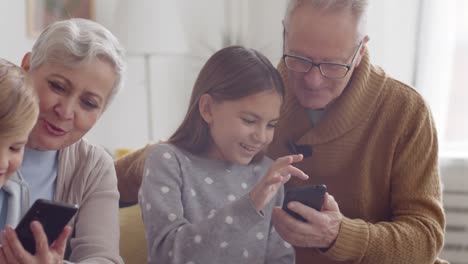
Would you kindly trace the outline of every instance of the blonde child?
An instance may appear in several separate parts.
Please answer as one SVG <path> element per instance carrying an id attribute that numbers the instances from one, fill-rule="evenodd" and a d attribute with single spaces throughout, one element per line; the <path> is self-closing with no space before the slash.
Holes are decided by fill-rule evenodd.
<path id="1" fill-rule="evenodd" d="M 38 105 L 36 97 L 30 85 L 25 78 L 25 74 L 21 68 L 3 59 L 0 59 L 0 187 L 4 185 L 9 178 L 17 169 L 21 163 L 23 156 L 23 152 L 30 132 L 37 119 L 38 113 Z M 0 228 L 3 229 L 5 219 L 0 219 Z"/>
<path id="2" fill-rule="evenodd" d="M 293 175 L 305 180 L 309 177 L 290 164 L 302 160 L 302 155 L 285 156 L 273 161 L 262 154 L 272 139 L 283 99 L 284 89 L 282 81 L 278 73 L 265 56 L 254 50 L 236 46 L 221 49 L 211 57 L 202 69 L 194 86 L 187 114 L 183 122 L 166 143 L 157 144 L 150 149 L 145 164 L 145 172 L 139 195 L 148 244 L 148 263 L 294 263 L 293 249 L 279 237 L 272 227 L 271 216 L 273 208 L 282 204 L 284 183 Z"/>
<path id="3" fill-rule="evenodd" d="M 7 224 L 17 223 L 21 216 L 14 207 L 19 207 L 19 201 L 21 194 L 18 194 L 17 182 L 8 181 L 10 177 L 14 174 L 20 165 L 23 159 L 24 149 L 28 139 L 29 134 L 36 123 L 39 111 L 38 105 L 38 101 L 29 81 L 27 81 L 24 70 L 19 67 L 3 59 L 0 59 L 0 230 L 5 230 Z M 38 222 L 34 221 L 31 226 L 37 245 L 35 257 L 24 250 L 16 239 L 14 243 L 8 238 L 12 235 L 16 237 L 10 226 L 8 227 L 9 235 L 5 235 L 4 231 L 1 236 L 0 255 L 0 263 L 53 263 L 54 260 L 62 259 L 65 252 L 66 240 L 71 231 L 69 227 L 65 228 L 59 237 L 49 249 L 47 242 L 47 238 L 44 233 L 42 227 Z"/>

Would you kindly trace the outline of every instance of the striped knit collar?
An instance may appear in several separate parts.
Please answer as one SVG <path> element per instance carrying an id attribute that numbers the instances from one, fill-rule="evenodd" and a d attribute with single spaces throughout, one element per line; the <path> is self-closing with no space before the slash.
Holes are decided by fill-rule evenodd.
<path id="1" fill-rule="evenodd" d="M 316 127 L 311 127 L 306 108 L 302 107 L 292 92 L 288 87 L 288 79 L 287 72 L 282 61 L 278 67 L 284 81 L 286 87 L 286 95 L 280 127 L 286 127 L 283 133 L 287 133 L 289 138 L 300 144 L 322 144 L 333 140 L 350 131 L 362 121 L 368 118 L 373 110 L 383 86 L 387 77 L 383 70 L 370 64 L 368 51 L 366 51 L 359 66 L 355 69 L 348 85 L 338 99 L 331 105 L 327 109 L 323 117 Z"/>

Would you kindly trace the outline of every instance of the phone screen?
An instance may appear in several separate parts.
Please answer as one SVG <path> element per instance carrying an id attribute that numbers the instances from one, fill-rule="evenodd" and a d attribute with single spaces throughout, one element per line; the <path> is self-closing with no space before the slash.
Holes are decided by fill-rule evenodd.
<path id="1" fill-rule="evenodd" d="M 291 188 L 287 189 L 286 191 L 282 209 L 295 218 L 304 222 L 307 221 L 302 216 L 294 212 L 287 208 L 287 204 L 292 201 L 296 201 L 301 203 L 309 207 L 311 207 L 320 212 L 323 205 L 324 200 L 324 196 L 327 190 L 327 186 L 323 185 L 314 185 L 301 187 Z"/>

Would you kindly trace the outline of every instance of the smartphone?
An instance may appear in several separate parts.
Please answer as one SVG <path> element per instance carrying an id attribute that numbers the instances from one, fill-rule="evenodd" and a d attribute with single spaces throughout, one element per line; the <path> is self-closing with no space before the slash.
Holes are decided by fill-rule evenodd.
<path id="1" fill-rule="evenodd" d="M 287 208 L 287 204 L 292 201 L 297 201 L 320 212 L 323 205 L 324 200 L 324 196 L 327 190 L 327 186 L 322 184 L 320 185 L 314 185 L 301 187 L 291 188 L 286 190 L 285 196 L 283 204 L 282 209 L 295 218 L 304 222 L 307 221 L 303 217 Z"/>
<path id="2" fill-rule="evenodd" d="M 30 228 L 31 222 L 35 220 L 41 223 L 48 240 L 49 246 L 56 240 L 72 217 L 74 216 L 78 209 L 78 205 L 52 201 L 44 199 L 37 199 L 24 216 L 15 229 L 16 233 L 24 248 L 33 255 L 35 254 L 35 242 L 34 237 Z"/>

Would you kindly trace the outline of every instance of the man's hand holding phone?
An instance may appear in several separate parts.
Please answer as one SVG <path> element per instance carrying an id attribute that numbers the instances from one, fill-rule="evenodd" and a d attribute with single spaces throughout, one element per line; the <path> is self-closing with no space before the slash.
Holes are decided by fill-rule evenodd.
<path id="1" fill-rule="evenodd" d="M 313 247 L 325 250 L 331 247 L 334 243 L 338 235 L 343 217 L 333 196 L 328 195 L 326 185 L 315 185 L 286 190 L 283 208 L 277 207 L 273 209 L 272 221 L 275 229 L 282 238 L 294 246 L 301 247 Z M 306 145 L 296 145 L 291 139 L 286 145 L 290 153 L 295 154 L 303 153 L 309 158 L 312 154 L 313 150 L 312 146 Z"/>
<path id="2" fill-rule="evenodd" d="M 291 244 L 298 247 L 312 247 L 324 249 L 328 249 L 332 246 L 338 235 L 343 216 L 340 211 L 338 205 L 333 196 L 325 193 L 323 205 L 321 212 L 315 209 L 307 206 L 299 202 L 291 202 L 286 205 L 289 210 L 301 216 L 306 220 L 305 222 L 298 220 L 287 213 L 279 207 L 275 208 L 273 212 L 273 225 L 282 238 Z"/>

